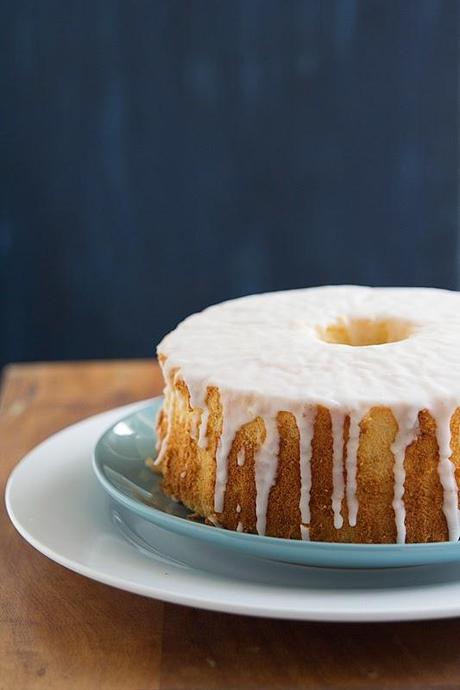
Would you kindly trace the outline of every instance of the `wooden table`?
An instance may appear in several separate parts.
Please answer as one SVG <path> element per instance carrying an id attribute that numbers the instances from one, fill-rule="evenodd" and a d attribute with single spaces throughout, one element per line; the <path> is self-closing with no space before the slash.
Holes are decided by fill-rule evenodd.
<path id="1" fill-rule="evenodd" d="M 460 688 L 460 620 L 396 624 L 331 624 L 284 622 L 201 611 L 155 601 L 107 587 L 69 571 L 44 557 L 23 541 L 10 524 L 2 504 L 0 538 L 0 690 L 80 690 L 84 689 L 111 690 L 200 690 L 329 688 L 364 689 Z M 86 416 L 159 393 L 163 384 L 157 366 L 145 361 L 104 362 L 13 365 L 4 371 L 0 413 L 0 483 L 3 488 L 10 470 L 28 450 L 54 432 Z"/>

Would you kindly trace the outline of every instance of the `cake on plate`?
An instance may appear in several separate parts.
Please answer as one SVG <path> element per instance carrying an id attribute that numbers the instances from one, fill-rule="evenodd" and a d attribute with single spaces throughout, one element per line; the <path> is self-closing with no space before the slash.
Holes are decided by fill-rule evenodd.
<path id="1" fill-rule="evenodd" d="M 460 293 L 436 289 L 331 286 L 249 296 L 213 306 L 186 319 L 157 346 L 165 381 L 164 403 L 157 421 L 158 453 L 155 466 L 163 476 L 164 491 L 210 522 L 228 529 L 279 537 L 332 542 L 375 543 L 457 541 L 460 533 L 458 486 L 460 478 Z"/>

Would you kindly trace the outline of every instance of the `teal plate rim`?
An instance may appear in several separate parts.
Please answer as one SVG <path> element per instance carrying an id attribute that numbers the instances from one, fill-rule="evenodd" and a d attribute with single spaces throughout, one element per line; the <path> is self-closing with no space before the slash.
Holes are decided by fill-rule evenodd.
<path id="1" fill-rule="evenodd" d="M 345 568 L 392 568 L 460 561 L 460 544 L 456 542 L 442 542 L 407 544 L 358 544 L 293 540 L 234 531 L 194 521 L 187 518 L 191 511 L 162 494 L 161 502 L 166 507 L 160 508 L 149 502 L 154 496 L 148 492 L 146 482 L 151 481 L 151 488 L 158 491 L 161 478 L 146 468 L 145 459 L 154 455 L 155 437 L 153 419 L 162 403 L 161 395 L 119 419 L 104 432 L 95 445 L 92 461 L 93 469 L 98 480 L 108 495 L 116 502 L 138 516 L 166 530 L 206 542 L 225 549 L 229 548 L 254 556 L 293 564 Z M 137 473 L 142 470 L 149 474 L 143 480 L 144 485 L 133 482 L 129 475 L 134 467 Z M 135 426 L 142 415 L 145 431 L 139 436 L 128 431 Z M 123 424 L 127 433 L 119 436 L 113 430 Z M 150 453 L 142 453 L 138 447 L 139 437 L 145 448 L 150 448 Z M 151 426 L 145 423 L 146 414 L 152 422 Z M 182 514 L 178 515 L 172 514 L 173 510 Z M 119 445 L 124 446 L 122 454 Z"/>

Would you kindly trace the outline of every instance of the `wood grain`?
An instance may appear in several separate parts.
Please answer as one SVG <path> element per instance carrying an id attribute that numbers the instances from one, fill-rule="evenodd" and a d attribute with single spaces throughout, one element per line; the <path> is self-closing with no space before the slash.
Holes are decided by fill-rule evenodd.
<path id="1" fill-rule="evenodd" d="M 397 624 L 325 624 L 276 621 L 213 613 L 166 604 L 119 591 L 81 577 L 46 559 L 22 540 L 9 523 L 2 504 L 0 516 L 0 690 L 93 690 L 296 690 L 302 688 L 353 690 L 420 689 L 454 690 L 460 688 L 460 620 Z M 26 451 L 53 432 L 88 415 L 158 393 L 162 385 L 159 371 L 150 361 L 15 365 L 4 371 L 0 410 L 0 482 L 2 490 L 9 472 Z"/>
<path id="2" fill-rule="evenodd" d="M 123 688 L 158 688 L 163 604 L 141 598 L 95 583 L 54 564 L 23 541 L 9 523 L 2 503 L 0 535 L 0 686 L 2 690 L 21 689 L 48 690 L 67 688 L 116 690 Z M 152 364 L 139 361 L 128 363 L 112 362 L 108 363 L 33 365 L 12 366 L 5 371 L 0 409 L 0 480 L 2 491 L 9 472 L 20 458 L 36 444 L 55 431 L 91 414 L 158 393 L 161 388 L 161 375 Z"/>

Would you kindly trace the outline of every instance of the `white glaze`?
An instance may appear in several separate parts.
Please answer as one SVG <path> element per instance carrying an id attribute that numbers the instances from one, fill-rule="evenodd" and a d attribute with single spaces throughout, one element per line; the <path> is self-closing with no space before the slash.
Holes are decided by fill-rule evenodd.
<path id="1" fill-rule="evenodd" d="M 300 525 L 301 539 L 304 541 L 310 541 L 310 537 L 309 528 L 302 524 Z"/>
<path id="2" fill-rule="evenodd" d="M 243 446 L 238 452 L 237 455 L 237 465 L 241 467 L 242 466 L 244 466 L 245 460 L 245 450 Z"/>
<path id="3" fill-rule="evenodd" d="M 299 432 L 300 475 L 301 480 L 300 499 L 299 505 L 302 522 L 308 525 L 310 522 L 310 503 L 311 481 L 311 471 L 312 443 L 314 428 L 314 408 L 306 408 L 301 414 L 296 414 L 296 422 Z"/>
<path id="4" fill-rule="evenodd" d="M 394 441 L 391 446 L 391 450 L 394 456 L 394 491 L 393 508 L 395 513 L 395 517 L 397 536 L 397 543 L 404 543 L 406 539 L 405 513 L 404 496 L 405 470 L 404 464 L 406 451 L 409 445 L 416 439 L 418 431 L 418 411 L 412 409 L 407 412 L 401 413 L 396 416 L 399 428 Z"/>
<path id="5" fill-rule="evenodd" d="M 343 432 L 345 417 L 345 412 L 332 408 L 330 412 L 332 427 L 333 451 L 333 460 L 332 477 L 333 481 L 332 502 L 332 508 L 334 516 L 334 527 L 339 530 L 343 525 L 343 518 L 341 512 L 345 490 L 343 460 Z"/>
<path id="6" fill-rule="evenodd" d="M 460 537 L 459 522 L 458 499 L 458 491 L 455 473 L 455 468 L 450 459 L 452 453 L 451 446 L 451 437 L 450 424 L 452 415 L 456 409 L 445 408 L 437 409 L 436 419 L 437 431 L 437 436 L 440 458 L 438 469 L 443 490 L 443 509 L 447 521 L 450 538 L 452 540 L 456 540 Z"/>
<path id="7" fill-rule="evenodd" d="M 191 415 L 190 432 L 190 436 L 197 444 L 199 440 L 199 427 L 201 419 L 201 414 L 199 410 L 195 409 Z"/>
<path id="8" fill-rule="evenodd" d="M 444 409 L 451 415 L 460 402 L 460 294 L 448 291 L 428 289 L 339 286 L 257 295 L 217 305 L 188 318 L 163 340 L 158 349 L 167 359 L 163 367 L 166 374 L 170 368 L 178 368 L 190 392 L 190 406 L 202 410 L 199 443 L 203 448 L 207 442 L 208 412 L 205 399 L 209 385 L 218 388 L 224 412 L 223 431 L 216 457 L 216 512 L 223 508 L 229 454 L 235 435 L 242 424 L 261 415 L 267 430 L 267 437 L 255 457 L 257 526 L 259 532 L 264 533 L 269 492 L 276 478 L 279 439 L 276 424 L 276 414 L 282 410 L 294 413 L 298 426 L 305 409 L 323 405 L 333 413 L 334 443 L 333 507 L 335 526 L 342 524 L 341 507 L 346 498 L 350 525 L 356 524 L 358 509 L 356 494 L 356 477 L 360 420 L 374 406 L 390 406 L 400 427 L 393 446 L 395 457 L 395 515 L 399 540 L 404 538 L 404 451 L 413 439 L 414 423 L 421 408 L 430 410 L 437 422 L 440 455 L 439 472 L 444 492 L 444 510 L 451 540 L 459 537 L 456 481 L 450 457 L 450 429 L 442 415 Z M 319 330 L 339 321 L 346 323 L 352 319 L 397 319 L 413 323 L 413 330 L 407 338 L 398 342 L 358 347 L 326 342 L 319 337 Z M 308 430 L 301 456 L 301 522 L 309 522 Z M 350 417 L 350 435 L 346 451 L 347 483 L 344 487 L 343 456 L 343 420 L 348 413 Z M 159 453 L 163 456 L 168 437 L 167 433 Z"/>
<path id="9" fill-rule="evenodd" d="M 346 450 L 346 467 L 347 471 L 346 488 L 346 493 L 348 513 L 348 521 L 350 526 L 356 526 L 359 505 L 356 492 L 357 490 L 357 455 L 359 446 L 360 434 L 360 423 L 365 413 L 361 411 L 354 410 L 349 412 L 350 425 L 349 426 L 349 435 Z"/>
<path id="10" fill-rule="evenodd" d="M 236 433 L 246 423 L 252 419 L 248 417 L 246 406 L 242 405 L 240 400 L 236 394 L 223 394 L 221 391 L 220 398 L 222 409 L 222 416 L 223 420 L 222 429 L 217 448 L 216 457 L 215 507 L 216 512 L 222 512 L 224 508 L 224 501 L 228 472 L 228 457 L 230 453 Z"/>
<path id="11" fill-rule="evenodd" d="M 266 434 L 265 440 L 258 449 L 255 458 L 256 509 L 256 525 L 258 534 L 265 534 L 267 510 L 269 495 L 271 489 L 275 483 L 278 463 L 279 441 L 277 418 L 267 415 L 264 418 Z"/>
<path id="12" fill-rule="evenodd" d="M 157 433 L 157 442 L 156 446 L 157 456 L 154 462 L 154 466 L 159 466 L 164 458 L 168 447 L 169 439 L 172 429 L 173 407 L 174 401 L 174 397 L 172 393 L 172 387 L 174 383 L 174 376 L 169 372 L 165 372 L 166 385 L 164 391 L 164 398 L 163 411 L 166 418 L 166 425 L 167 423 L 166 433 L 162 439 L 161 438 L 159 433 Z M 158 429 L 158 423 L 160 416 L 160 411 L 157 416 L 156 425 Z"/>
<path id="13" fill-rule="evenodd" d="M 199 430 L 197 444 L 199 448 L 207 448 L 207 431 L 209 415 L 209 411 L 207 407 L 204 407 L 201 414 Z"/>
<path id="14" fill-rule="evenodd" d="M 156 438 L 155 447 L 156 453 L 156 457 L 158 457 L 158 453 L 160 452 L 163 441 L 162 437 L 161 437 L 159 432 L 160 424 L 160 419 L 161 415 L 165 413 L 165 403 L 162 408 L 159 409 L 156 415 L 155 422 Z"/>

